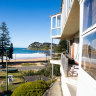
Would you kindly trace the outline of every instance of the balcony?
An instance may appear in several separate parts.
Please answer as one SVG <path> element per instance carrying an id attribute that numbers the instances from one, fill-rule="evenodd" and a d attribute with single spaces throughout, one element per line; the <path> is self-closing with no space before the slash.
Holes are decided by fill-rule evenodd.
<path id="1" fill-rule="evenodd" d="M 62 17 L 61 15 L 62 21 L 62 22 L 61 26 L 62 24 L 61 29 L 61 38 L 64 39 L 69 40 L 76 36 L 78 37 L 79 35 L 79 15 L 80 11 L 79 13 L 80 8 L 79 1 L 77 0 L 63 0 L 62 5 Z"/>
<path id="2" fill-rule="evenodd" d="M 51 17 L 51 38 L 59 38 L 61 35 L 61 13 L 53 15 Z"/>
<path id="3" fill-rule="evenodd" d="M 74 59 L 69 58 L 71 57 L 67 55 L 69 54 L 65 54 L 61 53 L 63 54 L 59 53 L 61 54 L 56 53 L 55 54 L 54 53 L 51 61 L 50 59 L 50 63 L 52 64 L 56 64 L 60 65 L 61 80 L 61 84 L 62 90 L 64 96 L 76 96 L 77 84 L 77 79 L 78 77 L 77 78 L 78 75 L 76 71 L 78 71 L 78 65 L 75 64 L 73 60 Z M 72 70 L 72 74 L 70 73 Z M 73 68 L 74 66 L 74 70 Z"/>
<path id="4" fill-rule="evenodd" d="M 78 65 L 75 64 L 73 60 L 72 60 L 68 54 L 61 54 L 61 66 L 60 70 L 61 74 L 61 81 L 62 91 L 64 95 L 65 96 L 76 96 L 77 84 L 78 72 L 77 74 L 78 70 Z"/>
<path id="5" fill-rule="evenodd" d="M 51 64 L 54 64 L 61 65 L 61 53 L 53 53 L 52 55 L 52 59 L 50 61 Z"/>

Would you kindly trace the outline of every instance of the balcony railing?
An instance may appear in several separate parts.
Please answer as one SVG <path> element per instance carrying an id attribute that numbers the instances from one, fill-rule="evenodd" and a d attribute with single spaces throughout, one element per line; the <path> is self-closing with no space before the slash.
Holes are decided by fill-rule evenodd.
<path id="1" fill-rule="evenodd" d="M 52 55 L 52 59 L 50 61 L 51 64 L 56 64 L 60 65 L 63 69 L 63 71 L 66 77 L 75 77 L 73 76 L 77 77 L 78 76 L 78 72 L 79 68 L 77 64 L 75 64 L 74 60 L 69 56 L 67 52 L 63 52 L 65 53 L 53 53 Z"/>
<path id="2" fill-rule="evenodd" d="M 67 54 L 63 54 L 62 52 L 61 57 L 61 66 L 62 66 L 66 77 L 75 77 L 73 76 L 77 77 L 78 75 L 79 66 L 75 63 L 73 59 Z"/>
<path id="3" fill-rule="evenodd" d="M 61 60 L 61 53 L 53 53 L 52 56 L 52 60 Z"/>
<path id="4" fill-rule="evenodd" d="M 68 59 L 62 52 L 61 57 L 61 65 L 63 68 L 64 72 L 67 78 L 68 74 Z"/>

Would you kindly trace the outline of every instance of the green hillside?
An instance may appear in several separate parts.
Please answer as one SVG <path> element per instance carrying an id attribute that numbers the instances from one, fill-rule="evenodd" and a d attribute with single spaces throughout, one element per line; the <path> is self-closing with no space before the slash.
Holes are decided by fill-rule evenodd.
<path id="1" fill-rule="evenodd" d="M 28 50 L 49 50 L 51 47 L 51 43 L 43 43 L 35 42 L 33 43 L 28 46 Z M 58 46 L 55 44 L 53 44 L 53 50 Z"/>

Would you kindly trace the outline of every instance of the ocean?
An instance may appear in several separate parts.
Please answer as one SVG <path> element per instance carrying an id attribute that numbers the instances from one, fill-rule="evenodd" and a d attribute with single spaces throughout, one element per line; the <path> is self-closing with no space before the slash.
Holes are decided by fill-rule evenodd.
<path id="1" fill-rule="evenodd" d="M 50 51 L 46 51 L 36 50 L 27 50 L 27 48 L 14 48 L 13 53 L 13 59 L 28 59 L 37 58 L 41 58 L 46 57 L 46 53 L 48 57 L 50 53 Z"/>

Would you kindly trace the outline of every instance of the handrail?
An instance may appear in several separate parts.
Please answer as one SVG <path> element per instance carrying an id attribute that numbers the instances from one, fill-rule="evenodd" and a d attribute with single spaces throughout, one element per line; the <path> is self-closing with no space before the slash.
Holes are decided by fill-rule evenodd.
<path id="1" fill-rule="evenodd" d="M 68 75 L 68 59 L 62 52 L 61 57 L 61 67 L 62 65 L 66 78 Z"/>
<path id="2" fill-rule="evenodd" d="M 56 59 L 57 60 L 61 59 L 61 53 L 52 53 L 52 59 Z"/>

